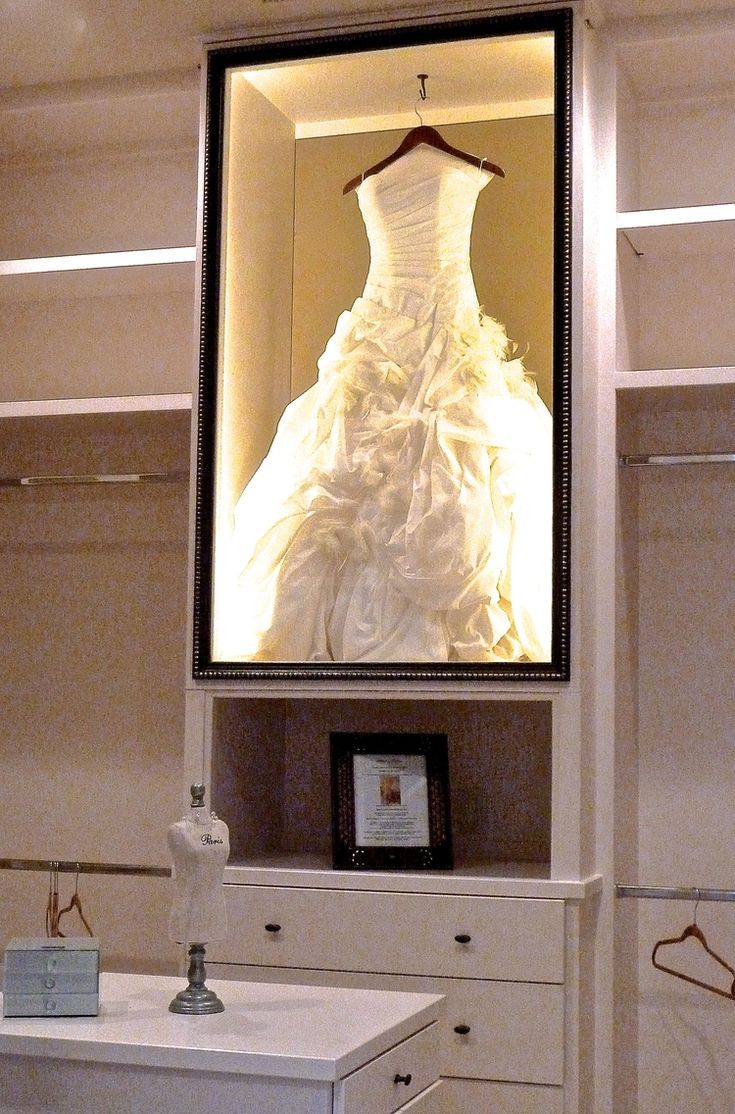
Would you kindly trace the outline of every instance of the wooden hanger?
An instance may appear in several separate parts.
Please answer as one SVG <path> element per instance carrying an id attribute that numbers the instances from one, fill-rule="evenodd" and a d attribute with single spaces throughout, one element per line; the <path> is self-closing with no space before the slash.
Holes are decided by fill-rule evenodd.
<path id="1" fill-rule="evenodd" d="M 500 178 L 505 177 L 504 171 L 498 166 L 487 160 L 460 150 L 449 145 L 435 128 L 422 124 L 411 129 L 394 152 L 347 183 L 342 190 L 344 196 L 357 187 L 365 178 L 378 173 L 420 144 L 432 146 L 474 166 L 484 169 Z"/>
<path id="2" fill-rule="evenodd" d="M 696 909 L 694 922 L 686 927 L 678 937 L 662 939 L 655 944 L 651 957 L 653 966 L 662 971 L 726 998 L 735 1001 L 735 970 L 720 956 L 710 947 L 703 932 L 696 923 Z M 724 990 L 665 965 L 657 960 L 657 952 L 662 948 L 679 944 L 690 938 L 695 939 L 714 960 L 732 976 L 732 982 L 729 991 Z"/>

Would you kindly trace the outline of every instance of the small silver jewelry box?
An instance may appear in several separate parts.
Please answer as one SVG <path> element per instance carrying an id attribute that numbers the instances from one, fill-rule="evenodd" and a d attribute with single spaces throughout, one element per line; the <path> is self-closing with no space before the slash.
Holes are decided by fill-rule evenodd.
<path id="1" fill-rule="evenodd" d="M 99 1012 L 99 940 L 87 937 L 48 938 L 13 938 L 5 949 L 3 987 L 3 1017 L 96 1016 Z"/>

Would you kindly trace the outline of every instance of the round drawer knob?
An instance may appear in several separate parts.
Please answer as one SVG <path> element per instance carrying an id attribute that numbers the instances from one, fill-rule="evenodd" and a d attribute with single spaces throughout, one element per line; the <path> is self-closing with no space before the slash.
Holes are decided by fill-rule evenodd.
<path id="1" fill-rule="evenodd" d="M 44 985 L 46 989 L 53 989 L 55 986 L 55 980 L 52 976 L 47 976 L 44 981 Z"/>
<path id="2" fill-rule="evenodd" d="M 394 1085 L 403 1084 L 409 1086 L 412 1080 L 412 1076 L 410 1072 L 405 1075 L 402 1075 L 397 1073 L 394 1077 Z"/>
<path id="3" fill-rule="evenodd" d="M 281 931 L 281 925 L 277 923 L 266 923 L 264 927 L 266 931 L 273 934 L 277 933 Z"/>
<path id="4" fill-rule="evenodd" d="M 461 944 L 467 944 L 471 942 L 471 935 L 464 933 L 459 934 L 455 935 L 455 941 Z"/>
<path id="5" fill-rule="evenodd" d="M 466 1024 L 459 1024 L 454 1027 L 454 1032 L 460 1035 L 467 1035 L 470 1031 L 470 1026 Z"/>

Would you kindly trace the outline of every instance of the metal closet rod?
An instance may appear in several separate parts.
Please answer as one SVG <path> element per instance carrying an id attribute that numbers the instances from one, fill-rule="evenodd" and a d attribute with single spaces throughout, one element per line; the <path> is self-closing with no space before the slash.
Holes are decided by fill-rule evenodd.
<path id="1" fill-rule="evenodd" d="M 188 480 L 190 474 L 185 471 L 163 472 L 96 474 L 70 474 L 0 477 L 0 488 L 32 487 L 66 485 L 80 485 L 134 483 L 172 483 Z"/>
<path id="2" fill-rule="evenodd" d="M 693 887 L 649 887 L 645 886 L 616 884 L 615 889 L 615 896 L 621 898 L 643 898 L 690 901 L 713 901 L 730 902 L 735 901 L 735 890 L 716 889 Z"/>
<path id="3" fill-rule="evenodd" d="M 623 454 L 619 456 L 619 464 L 630 467 L 642 467 L 676 465 L 719 463 L 730 463 L 735 462 L 735 452 L 707 452 L 709 453 Z"/>
<path id="4" fill-rule="evenodd" d="M 60 873 L 77 873 L 136 876 L 163 877 L 171 877 L 172 871 L 170 867 L 133 864 L 31 859 L 2 858 L 0 862 L 0 869 L 24 871 L 41 871 L 48 872 L 54 869 Z"/>

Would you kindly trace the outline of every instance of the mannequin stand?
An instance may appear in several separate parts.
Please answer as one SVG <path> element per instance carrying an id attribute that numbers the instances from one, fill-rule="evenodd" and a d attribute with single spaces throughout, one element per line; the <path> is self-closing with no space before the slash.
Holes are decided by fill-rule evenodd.
<path id="1" fill-rule="evenodd" d="M 189 950 L 190 963 L 187 975 L 189 983 L 186 989 L 178 993 L 169 1006 L 169 1011 L 174 1013 L 192 1015 L 199 1015 L 219 1013 L 224 1011 L 224 1005 L 215 993 L 205 986 L 206 972 L 204 960 L 205 948 L 204 944 L 191 944 Z"/>

